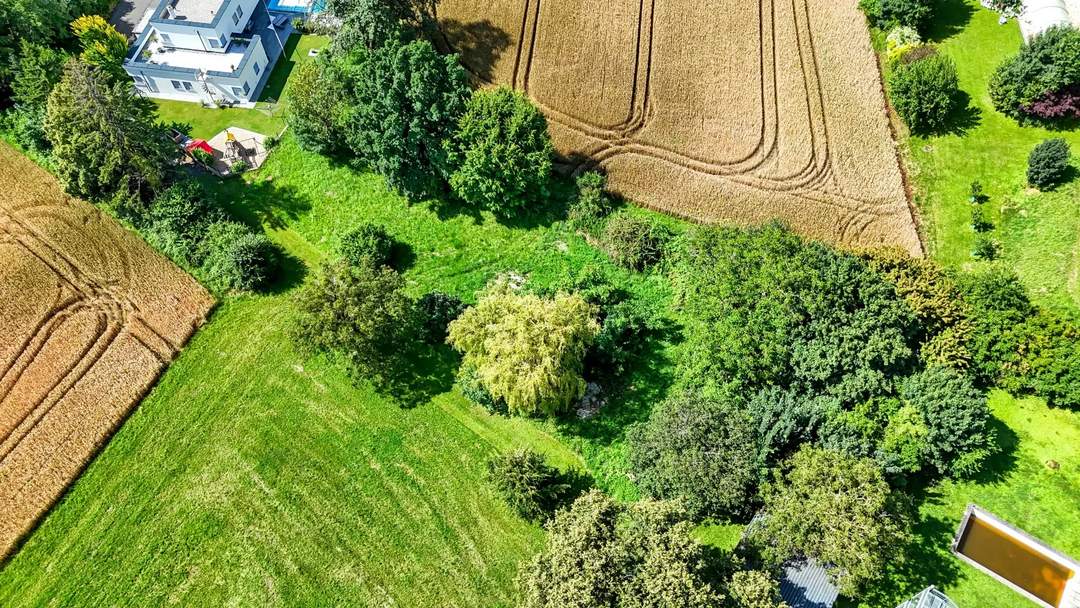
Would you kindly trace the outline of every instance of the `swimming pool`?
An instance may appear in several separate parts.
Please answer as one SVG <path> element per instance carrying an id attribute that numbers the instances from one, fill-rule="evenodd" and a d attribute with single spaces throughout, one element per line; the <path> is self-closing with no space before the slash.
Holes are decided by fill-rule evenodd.
<path id="1" fill-rule="evenodd" d="M 276 12 L 295 13 L 299 14 L 318 13 L 325 9 L 325 0 L 268 0 L 268 10 Z"/>

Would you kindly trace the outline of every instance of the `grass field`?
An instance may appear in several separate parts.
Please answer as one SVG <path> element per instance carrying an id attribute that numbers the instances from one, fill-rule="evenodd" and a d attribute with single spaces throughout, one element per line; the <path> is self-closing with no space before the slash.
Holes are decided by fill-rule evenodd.
<path id="1" fill-rule="evenodd" d="M 323 36 L 293 34 L 286 43 L 284 53 L 275 65 L 254 109 L 236 108 L 206 108 L 194 103 L 182 101 L 155 99 L 161 119 L 166 122 L 179 122 L 192 126 L 191 137 L 208 139 L 231 125 L 269 135 L 275 136 L 285 127 L 284 104 L 287 100 L 285 85 L 292 70 L 298 65 L 312 59 L 308 54 L 309 50 L 323 47 L 329 40 Z"/>
<path id="2" fill-rule="evenodd" d="M 351 383 L 340 368 L 296 354 L 286 334 L 292 315 L 288 292 L 305 268 L 329 256 L 340 233 L 364 219 L 386 224 L 395 237 L 413 245 L 414 264 L 406 276 L 417 294 L 434 287 L 468 296 L 498 272 L 514 269 L 548 282 L 569 267 L 604 260 L 580 239 L 538 217 L 522 226 L 503 226 L 490 219 L 437 212 L 387 194 L 382 181 L 302 152 L 288 138 L 250 185 L 235 179 L 218 185 L 239 211 L 261 221 L 293 257 L 276 294 L 227 300 L 177 360 L 155 389 L 0 574 L 0 606 L 19 606 L 51 601 L 61 605 L 299 605 L 502 606 L 510 602 L 517 565 L 539 547 L 540 529 L 519 521 L 491 494 L 482 478 L 487 455 L 515 444 L 534 445 L 561 466 L 583 466 L 570 445 L 589 443 L 594 462 L 609 452 L 605 418 L 573 428 L 491 417 L 450 391 L 452 357 L 417 363 L 418 382 L 426 399 L 407 410 Z M 653 280 L 641 279 L 637 288 L 654 290 Z M 616 405 L 607 416 L 632 415 Z"/>
<path id="3" fill-rule="evenodd" d="M 910 143 L 913 172 L 928 230 L 932 255 L 948 264 L 963 266 L 974 264 L 971 253 L 976 235 L 970 227 L 970 205 L 967 200 L 970 183 L 976 179 L 982 182 L 990 199 L 985 207 L 998 227 L 993 236 L 1001 243 L 1004 261 L 1017 270 L 1039 301 L 1064 309 L 1080 307 L 1080 178 L 1054 192 L 1040 193 L 1027 187 L 1025 175 L 1028 154 L 1035 145 L 1049 137 L 1065 137 L 1080 158 L 1080 130 L 1056 132 L 1034 127 L 1021 127 L 1013 120 L 995 111 L 989 98 L 988 83 L 996 66 L 1019 49 L 1022 39 L 1016 21 L 999 27 L 996 13 L 981 8 L 977 0 L 950 0 L 939 3 L 940 16 L 933 38 L 939 41 L 939 49 L 956 60 L 962 88 L 970 97 L 976 118 L 965 129 L 945 136 L 911 138 Z"/>

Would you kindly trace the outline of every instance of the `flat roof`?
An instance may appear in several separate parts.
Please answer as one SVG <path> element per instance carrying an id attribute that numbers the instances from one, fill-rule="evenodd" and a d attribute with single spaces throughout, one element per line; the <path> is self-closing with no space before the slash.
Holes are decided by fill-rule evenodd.
<path id="1" fill-rule="evenodd" d="M 247 50 L 247 44 L 232 43 L 225 52 L 212 52 L 165 47 L 158 41 L 153 41 L 145 46 L 152 53 L 144 62 L 150 64 L 182 68 L 205 70 L 211 72 L 222 72 L 231 73 L 240 65 Z"/>
<path id="2" fill-rule="evenodd" d="M 172 4 L 172 8 L 173 14 L 170 18 L 174 20 L 184 20 L 199 23 L 210 23 L 223 5 L 228 0 L 176 0 Z"/>

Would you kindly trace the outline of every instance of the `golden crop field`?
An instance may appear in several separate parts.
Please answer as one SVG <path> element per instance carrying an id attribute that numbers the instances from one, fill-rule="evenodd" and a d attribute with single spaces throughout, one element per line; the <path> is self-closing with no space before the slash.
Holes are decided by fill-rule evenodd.
<path id="1" fill-rule="evenodd" d="M 780 217 L 806 235 L 853 246 L 897 245 L 919 256 L 922 250 L 889 123 L 876 60 L 857 0 L 532 0 L 440 0 L 439 16 L 446 45 L 460 53 L 471 72 L 483 82 L 511 85 L 528 93 L 548 116 L 555 145 L 573 166 L 604 169 L 612 190 L 637 203 L 697 221 L 749 224 Z"/>
<path id="2" fill-rule="evenodd" d="M 213 304 L 211 296 L 189 276 L 91 205 L 66 195 L 52 176 L 6 144 L 0 144 L 0 558 L 7 554 L 76 477 L 205 318 Z"/>

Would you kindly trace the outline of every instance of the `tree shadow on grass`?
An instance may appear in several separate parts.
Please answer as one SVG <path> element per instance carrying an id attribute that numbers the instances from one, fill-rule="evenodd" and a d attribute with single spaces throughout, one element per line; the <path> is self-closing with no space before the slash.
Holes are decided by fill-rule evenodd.
<path id="1" fill-rule="evenodd" d="M 280 100 L 289 77 L 296 64 L 293 55 L 301 37 L 299 33 L 294 33 L 287 39 L 282 53 L 266 83 L 259 97 L 258 102 L 275 102 Z"/>
<path id="2" fill-rule="evenodd" d="M 593 443 L 606 446 L 625 436 L 627 429 L 632 425 L 647 419 L 656 403 L 663 400 L 674 377 L 674 366 L 666 351 L 666 344 L 678 338 L 679 330 L 671 324 L 652 331 L 639 352 L 635 354 L 632 364 L 622 376 L 612 381 L 606 382 L 604 387 L 606 404 L 597 415 L 587 419 L 572 417 L 560 418 L 557 424 L 561 432 L 588 440 Z"/>
<path id="3" fill-rule="evenodd" d="M 970 95 L 964 91 L 959 91 L 956 97 L 957 107 L 948 117 L 942 133 L 963 136 L 979 126 L 982 121 L 982 110 L 973 104 Z"/>
<path id="4" fill-rule="evenodd" d="M 913 528 L 911 541 L 903 548 L 901 557 L 887 564 L 879 579 L 867 585 L 859 595 L 858 602 L 843 597 L 836 605 L 841 608 L 849 608 L 862 604 L 877 606 L 896 606 L 932 584 L 940 588 L 956 585 L 962 575 L 959 560 L 951 554 L 950 549 L 955 530 L 955 523 L 941 518 L 928 516 L 919 520 Z M 936 503 L 941 499 L 936 494 L 925 498 Z"/>
<path id="5" fill-rule="evenodd" d="M 995 417 L 991 417 L 988 426 L 994 437 L 996 450 L 985 462 L 981 470 L 971 479 L 981 485 L 1003 482 L 1018 466 L 1017 452 L 1020 440 L 1018 434 L 1002 421 Z"/>
<path id="6" fill-rule="evenodd" d="M 417 340 L 415 344 L 403 345 L 403 351 L 397 356 L 391 356 L 378 378 L 371 381 L 372 386 L 382 396 L 395 402 L 399 407 L 410 409 L 427 403 L 436 396 L 451 390 L 454 382 L 454 373 L 459 363 L 459 355 L 446 345 L 432 346 Z"/>
<path id="7" fill-rule="evenodd" d="M 306 264 L 300 259 L 286 251 L 278 249 L 278 265 L 273 279 L 263 293 L 274 295 L 279 295 L 289 291 L 303 283 L 308 271 Z"/>
<path id="8" fill-rule="evenodd" d="M 255 227 L 265 226 L 271 229 L 281 230 L 313 207 L 306 196 L 301 196 L 295 188 L 278 186 L 270 181 L 257 179 L 250 182 L 235 178 L 230 179 L 204 178 L 204 184 L 214 200 L 231 215 L 237 219 Z"/>
<path id="9" fill-rule="evenodd" d="M 960 33 L 969 22 L 977 10 L 965 0 L 938 0 L 935 6 L 934 15 L 926 35 L 926 42 L 940 42 Z"/>

